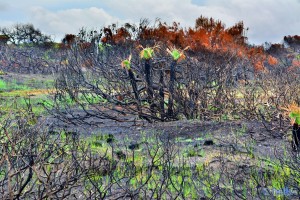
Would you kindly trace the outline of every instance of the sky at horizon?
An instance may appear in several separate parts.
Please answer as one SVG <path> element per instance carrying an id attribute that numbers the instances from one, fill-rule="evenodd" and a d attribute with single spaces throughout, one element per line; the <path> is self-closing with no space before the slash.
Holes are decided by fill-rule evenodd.
<path id="1" fill-rule="evenodd" d="M 31 23 L 44 33 L 52 36 L 56 41 L 60 41 L 66 33 L 78 34 L 80 28 L 84 27 L 88 29 L 99 29 L 110 24 L 115 23 L 121 25 L 127 22 L 138 24 L 141 19 L 145 18 L 149 19 L 151 23 L 154 23 L 156 18 L 160 18 L 163 22 L 172 23 L 173 21 L 180 22 L 182 27 L 194 27 L 196 19 L 201 15 L 220 20 L 229 27 L 242 20 L 245 26 L 249 28 L 247 35 L 249 43 L 259 45 L 265 42 L 280 43 L 285 35 L 300 35 L 300 0 L 162 0 L 146 0 L 142 1 L 132 0 L 32 0 L 28 1 L 20 0 L 0 0 L 0 27 L 8 27 L 18 23 Z"/>

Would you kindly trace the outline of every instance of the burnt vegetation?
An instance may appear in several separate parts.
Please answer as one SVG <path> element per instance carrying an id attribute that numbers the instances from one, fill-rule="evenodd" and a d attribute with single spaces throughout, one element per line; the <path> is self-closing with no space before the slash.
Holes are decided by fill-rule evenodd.
<path id="1" fill-rule="evenodd" d="M 300 144 L 299 126 L 300 120 L 299 78 L 300 56 L 299 36 L 285 36 L 282 44 L 266 44 L 262 46 L 249 45 L 246 36 L 247 29 L 242 22 L 228 28 L 220 21 L 201 16 L 197 19 L 193 28 L 183 28 L 176 22 L 170 25 L 157 20 L 152 26 L 146 18 L 137 25 L 127 23 L 120 27 L 114 24 L 99 30 L 81 29 L 77 35 L 66 34 L 61 43 L 57 43 L 29 24 L 0 29 L 0 72 L 7 73 L 49 75 L 54 77 L 54 87 L 49 93 L 49 100 L 38 102 L 48 113 L 44 116 L 39 116 L 34 113 L 30 101 L 26 101 L 26 109 L 15 111 L 0 110 L 0 198 L 5 199 L 224 199 L 228 198 L 241 199 L 295 198 L 300 196 L 299 152 Z M 193 146 L 183 150 L 181 144 L 188 141 L 178 142 L 174 133 L 166 132 L 144 133 L 136 140 L 118 139 L 112 134 L 102 134 L 88 137 L 65 127 L 71 126 L 95 126 L 112 121 L 121 124 L 131 122 L 133 126 L 175 123 L 185 120 L 214 124 L 216 131 L 224 122 L 229 124 L 242 121 L 247 125 L 237 128 L 233 125 L 228 126 L 228 132 L 241 135 L 231 135 L 226 142 L 217 142 L 211 139 L 204 140 L 201 144 L 194 141 Z M 255 155 L 261 149 L 251 146 L 262 141 L 274 148 L 272 154 L 266 157 Z M 283 142 L 281 147 L 273 146 L 270 141 L 276 140 Z M 203 145 L 212 152 L 204 159 Z M 252 122 L 261 128 L 255 133 L 250 126 Z M 46 121 L 50 118 L 56 122 L 50 125 Z M 243 144 L 237 137 L 241 137 L 245 140 Z"/>

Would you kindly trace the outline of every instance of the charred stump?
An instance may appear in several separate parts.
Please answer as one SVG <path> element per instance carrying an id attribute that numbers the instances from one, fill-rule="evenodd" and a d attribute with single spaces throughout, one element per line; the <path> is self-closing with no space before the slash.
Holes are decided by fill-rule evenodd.
<path id="1" fill-rule="evenodd" d="M 293 124 L 292 139 L 292 147 L 294 151 L 295 151 L 299 150 L 300 146 L 300 132 L 299 125 L 296 123 Z"/>

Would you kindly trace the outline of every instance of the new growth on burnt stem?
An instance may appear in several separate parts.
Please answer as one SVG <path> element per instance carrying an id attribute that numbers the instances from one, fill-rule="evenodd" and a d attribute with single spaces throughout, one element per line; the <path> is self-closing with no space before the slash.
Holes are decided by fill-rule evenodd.
<path id="1" fill-rule="evenodd" d="M 178 62 L 185 59 L 184 51 L 188 49 L 189 47 L 189 46 L 182 50 L 182 51 L 175 48 L 176 47 L 170 48 L 172 49 L 167 48 L 167 52 L 172 56 L 173 60 L 171 63 L 170 68 L 170 73 L 169 90 L 169 94 L 168 107 L 167 116 L 170 117 L 175 117 L 174 112 L 173 104 L 174 98 L 174 89 L 176 77 L 176 66 Z"/>
<path id="2" fill-rule="evenodd" d="M 141 44 L 137 47 L 143 50 L 140 51 L 140 57 L 143 61 L 144 59 L 144 71 L 146 83 L 146 88 L 148 97 L 147 100 L 150 105 L 150 111 L 153 112 L 154 112 L 154 108 L 155 106 L 153 100 L 154 96 L 153 85 L 152 74 L 151 76 L 152 70 L 151 64 L 150 62 L 154 55 L 154 51 L 160 47 L 157 45 L 152 47 L 148 47 L 144 48 Z"/>
<path id="3" fill-rule="evenodd" d="M 128 59 L 123 60 L 121 63 L 122 68 L 126 69 L 128 71 L 128 75 L 130 79 L 130 81 L 135 98 L 136 102 L 136 104 L 138 111 L 138 116 L 143 119 L 141 107 L 141 102 L 138 89 L 136 77 L 135 77 L 134 73 L 131 68 L 131 53 L 128 58 Z"/>
<path id="4" fill-rule="evenodd" d="M 290 117 L 293 128 L 292 129 L 292 138 L 291 145 L 294 151 L 298 151 L 300 148 L 300 127 L 299 129 L 300 121 L 300 107 L 295 103 L 291 103 L 287 108 L 283 108 L 287 113 L 288 111 L 288 116 Z"/>

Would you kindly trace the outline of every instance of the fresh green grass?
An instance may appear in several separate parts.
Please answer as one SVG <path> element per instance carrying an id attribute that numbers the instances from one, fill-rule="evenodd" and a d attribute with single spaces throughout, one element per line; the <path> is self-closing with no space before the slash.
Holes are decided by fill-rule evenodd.
<path id="1" fill-rule="evenodd" d="M 0 92 L 3 92 L 1 91 L 6 90 L 7 86 L 5 81 L 1 79 L 0 80 Z"/>
<path id="2" fill-rule="evenodd" d="M 44 107 L 40 104 L 43 102 L 51 103 L 52 100 L 49 97 L 49 93 L 53 92 L 53 86 L 54 80 L 50 78 L 43 79 L 39 77 L 35 78 L 32 77 L 22 76 L 19 78 L 21 79 L 4 77 L 3 79 L 0 79 L 0 96 L 1 100 L 0 103 L 2 118 L 6 114 L 25 111 L 30 107 L 31 111 L 34 114 L 38 116 L 46 114 Z"/>
<path id="3" fill-rule="evenodd" d="M 260 180 L 264 182 L 264 187 L 268 189 L 276 199 L 284 199 L 288 197 L 290 190 L 288 183 L 300 175 L 297 170 L 291 169 L 290 167 L 279 162 L 264 159 L 260 157 L 253 157 L 245 155 L 229 154 L 223 154 L 220 152 L 216 154 L 210 152 L 206 152 L 201 148 L 196 148 L 190 145 L 185 145 L 179 149 L 178 154 L 172 158 L 172 167 L 168 169 L 169 174 L 169 178 L 174 183 L 163 187 L 170 193 L 175 195 L 178 188 L 182 188 L 182 195 L 188 199 L 195 199 L 199 198 L 199 190 L 208 198 L 213 198 L 215 194 L 212 188 L 217 186 L 223 189 L 227 195 L 235 196 L 234 189 L 238 189 L 244 192 L 245 197 L 250 195 L 254 196 L 258 196 L 257 189 Z M 146 165 L 149 161 L 152 150 L 158 149 L 163 148 L 164 144 L 150 138 L 145 137 L 141 140 L 146 140 L 148 145 L 152 147 L 148 156 L 144 145 L 140 145 L 139 149 L 132 151 L 128 150 L 125 146 L 118 150 L 126 153 L 126 159 L 119 162 L 113 174 L 115 179 L 126 177 L 130 188 L 136 188 L 145 183 L 146 179 L 145 177 L 149 176 Z M 212 157 L 210 160 L 215 160 L 212 158 L 219 158 L 222 154 L 226 160 L 229 159 L 230 163 L 239 165 L 246 158 L 252 163 L 251 172 L 245 177 L 245 181 L 237 186 L 234 179 L 229 178 L 225 179 L 221 177 L 222 169 L 214 169 L 212 174 L 209 169 L 210 162 L 204 161 Z M 157 168 L 152 172 L 151 176 L 146 185 L 146 189 L 150 191 L 154 191 L 154 197 L 161 198 L 157 189 L 157 183 L 164 178 L 164 169 L 165 171 L 163 152 L 161 149 L 155 157 L 154 163 Z M 111 160 L 115 158 L 109 154 L 115 154 L 114 149 L 106 142 L 110 135 L 94 135 L 89 138 L 89 143 L 94 152 L 107 154 Z M 195 139 L 188 139 L 180 137 L 175 140 L 175 144 L 182 143 L 186 143 L 204 140 L 200 137 Z M 107 179 L 108 177 L 97 174 L 92 178 L 101 182 Z M 188 159 L 194 157 L 204 158 L 193 162 L 195 169 L 192 169 Z M 243 136 L 245 132 L 245 128 L 243 125 L 240 129 L 236 130 L 238 136 Z M 127 166 L 133 166 L 135 173 L 129 175 Z M 178 163 L 177 159 L 182 159 L 188 162 Z M 200 181 L 200 182 L 195 181 L 195 177 Z M 126 144 L 131 143 L 128 140 Z M 144 141 L 138 141 L 142 144 Z M 300 187 L 300 181 L 298 183 Z"/>
<path id="4" fill-rule="evenodd" d="M 16 80 L 15 79 L 10 81 L 6 80 L 4 80 L 0 79 L 0 89 L 5 90 L 3 91 L 19 90 L 27 90 L 32 89 L 29 86 L 21 84 L 18 84 Z"/>
<path id="5" fill-rule="evenodd" d="M 1 112 L 2 113 L 1 118 L 6 116 L 5 115 L 7 114 L 19 112 L 25 112 L 29 109 L 34 115 L 39 116 L 46 114 L 46 112 L 44 108 L 40 103 L 42 100 L 47 101 L 48 101 L 47 97 L 45 96 L 42 97 L 37 98 L 19 97 L 10 97 L 2 98 L 0 102 Z M 0 97 L 1 99 L 1 95 Z"/>
<path id="6" fill-rule="evenodd" d="M 143 186 L 143 190 L 153 194 L 153 199 L 167 199 L 171 197 L 167 195 L 176 196 L 180 192 L 182 199 L 198 199 L 201 197 L 211 198 L 218 197 L 215 188 L 220 188 L 229 199 L 235 199 L 235 195 L 234 190 L 244 191 L 244 196 L 258 197 L 257 190 L 259 183 L 266 184 L 262 185 L 274 194 L 271 194 L 278 199 L 285 199 L 290 196 L 284 195 L 284 191 L 290 191 L 289 185 L 289 181 L 293 179 L 299 180 L 299 172 L 291 167 L 275 161 L 266 159 L 262 160 L 256 157 L 251 159 L 252 165 L 248 174 L 237 184 L 232 176 L 224 174 L 220 160 L 206 164 L 204 159 L 197 159 L 192 162 L 188 162 L 191 157 L 205 158 L 211 156 L 210 152 L 205 152 L 200 148 L 196 148 L 189 146 L 184 146 L 178 149 L 178 153 L 174 153 L 175 148 L 171 145 L 166 147 L 167 144 L 160 140 L 155 139 L 154 135 L 144 135 L 141 140 L 137 141 L 129 140 L 123 146 L 119 146 L 122 142 L 118 140 L 111 135 L 98 133 L 84 138 L 80 138 L 77 142 L 84 145 L 83 149 L 90 148 L 92 154 L 103 156 L 113 163 L 117 165 L 110 174 L 106 174 L 99 170 L 89 174 L 89 179 L 96 181 L 92 186 L 87 180 L 85 183 L 85 189 L 89 190 L 97 186 L 100 191 L 105 190 L 105 186 L 113 185 L 112 180 L 119 180 L 118 184 L 133 190 Z M 61 131 L 58 135 L 53 135 L 54 141 L 58 141 L 62 144 L 59 152 L 65 152 L 64 160 L 72 159 L 72 152 L 75 148 L 71 133 Z M 240 164 L 241 160 L 237 159 L 238 155 L 229 153 L 224 156 L 225 160 L 230 159 L 230 166 Z M 140 144 L 138 148 L 134 150 L 128 148 L 131 141 Z M 56 157 L 52 156 L 48 160 L 49 171 L 51 171 L 51 163 L 55 161 Z M 215 168 L 211 171 L 209 164 L 219 164 L 219 168 Z M 118 152 L 124 153 L 126 156 L 122 159 L 117 158 Z M 161 195 L 160 191 L 160 187 L 167 192 Z M 244 132 L 244 126 L 236 132 Z M 179 138 L 179 141 L 185 142 L 186 138 Z M 219 158 L 221 153 L 211 157 Z M 200 136 L 194 140 L 204 140 Z M 154 166 L 150 171 L 149 168 L 150 163 Z M 174 140 L 175 147 L 179 143 Z M 0 178 L 4 176 L 0 170 Z M 80 156 L 80 150 L 75 156 Z M 165 183 L 160 181 L 165 179 Z M 46 149 L 50 146 L 44 146 Z M 59 136 L 59 140 L 55 139 Z M 240 133 L 235 134 L 240 136 Z"/>

